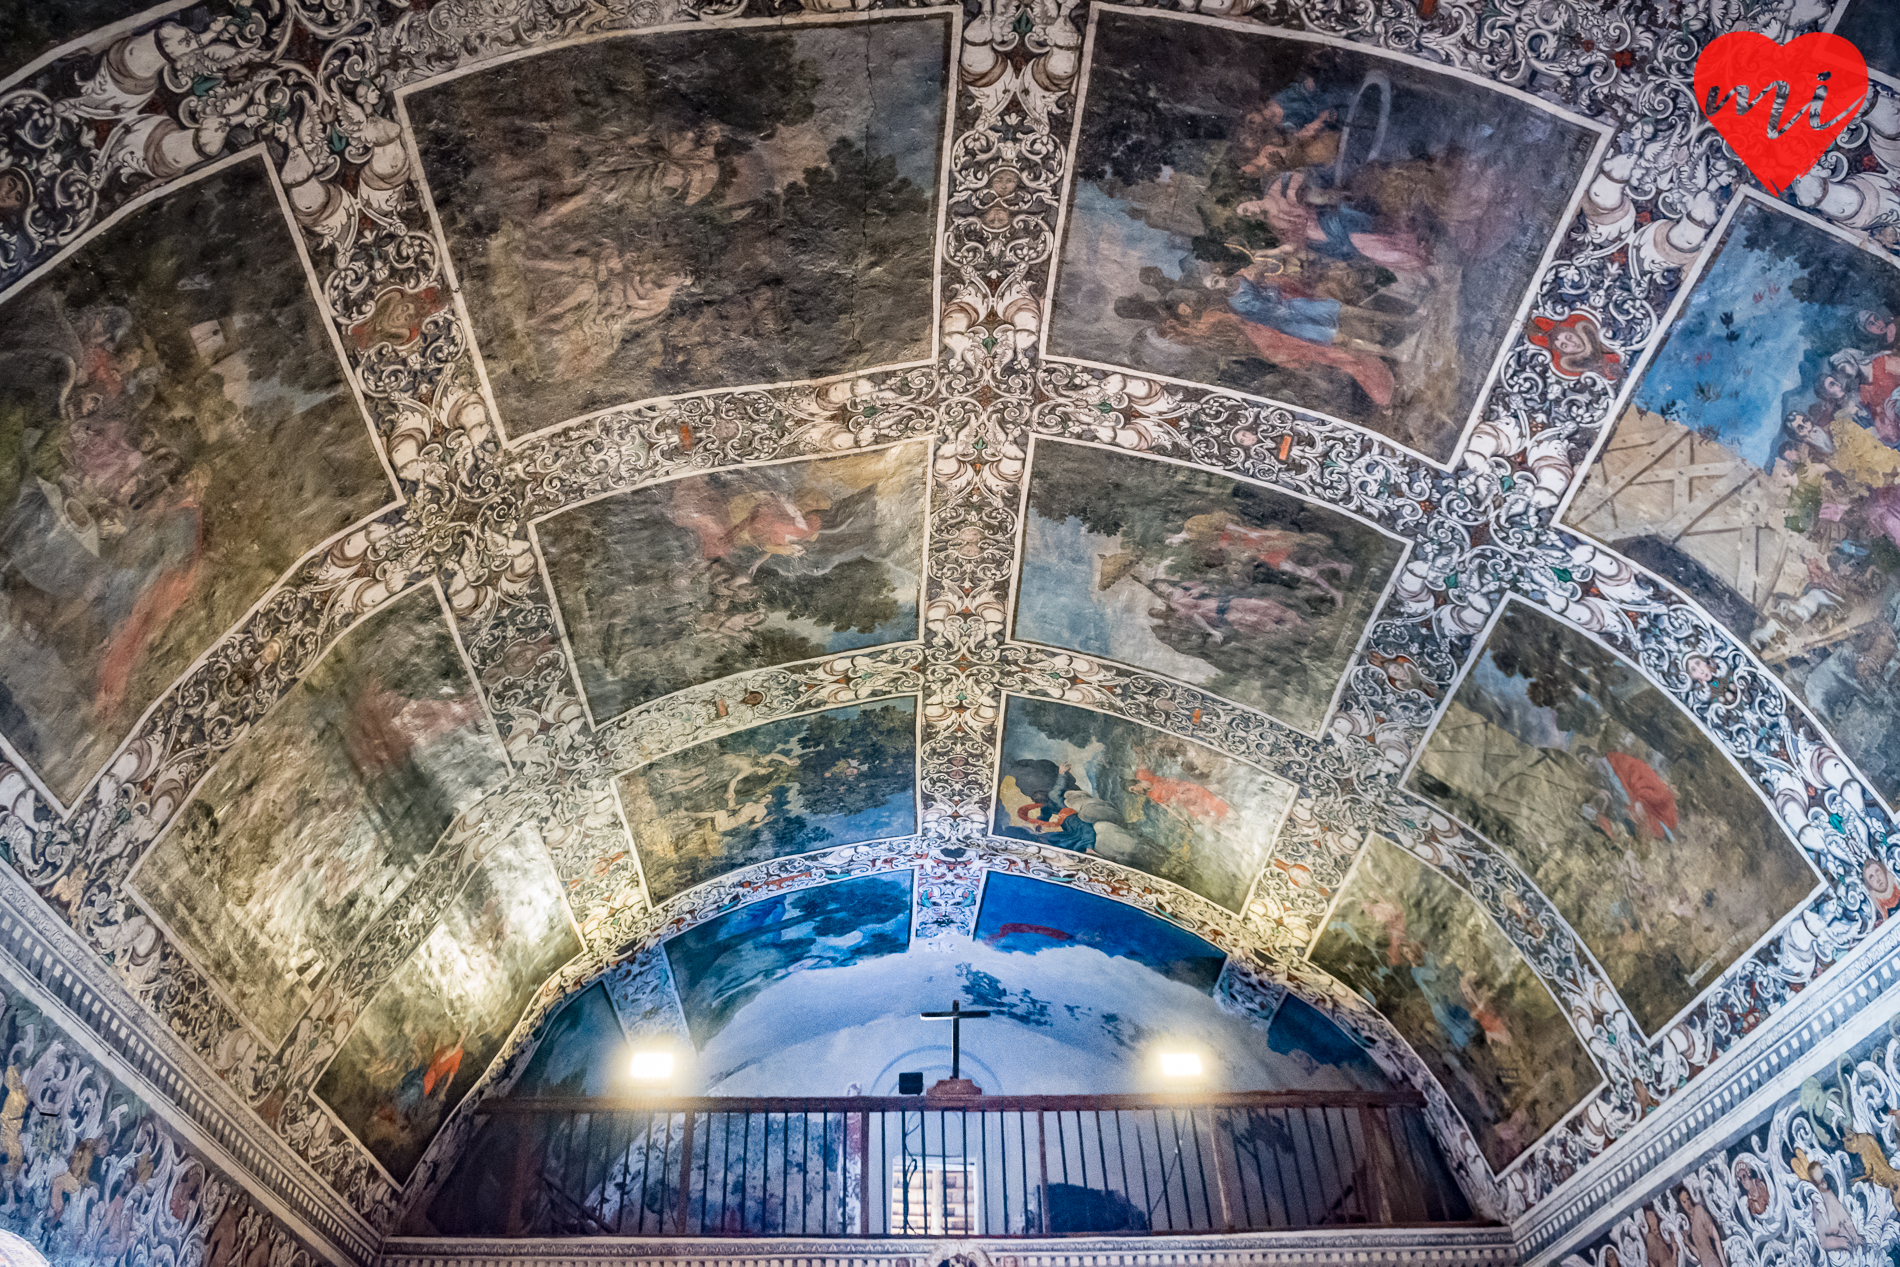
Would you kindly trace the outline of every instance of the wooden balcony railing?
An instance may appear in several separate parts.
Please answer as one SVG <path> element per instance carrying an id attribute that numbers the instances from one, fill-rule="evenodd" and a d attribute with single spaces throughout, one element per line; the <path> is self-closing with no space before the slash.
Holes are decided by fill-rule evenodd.
<path id="1" fill-rule="evenodd" d="M 753 1098 L 499 1099 L 482 1107 L 491 1120 L 482 1137 L 508 1194 L 469 1232 L 526 1237 L 607 1236 L 995 1237 L 1174 1234 L 1300 1228 L 1461 1223 L 1472 1217 L 1426 1127 L 1416 1093 L 1287 1092 L 1152 1096 L 987 1096 L 964 1100 L 909 1097 Z"/>

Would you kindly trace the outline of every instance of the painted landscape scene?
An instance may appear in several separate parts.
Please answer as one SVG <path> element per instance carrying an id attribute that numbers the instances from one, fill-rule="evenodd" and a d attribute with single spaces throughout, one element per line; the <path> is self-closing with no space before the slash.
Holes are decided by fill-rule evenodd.
<path id="1" fill-rule="evenodd" d="M 314 1092 L 399 1184 L 406 1181 L 451 1110 L 487 1069 L 535 993 L 556 970 L 581 950 L 559 881 L 538 842 L 529 844 L 516 832 L 487 859 L 424 942 L 382 986 L 317 1083 Z"/>
<path id="2" fill-rule="evenodd" d="M 1211 994 L 1226 961 L 1226 954 L 1202 938 L 1135 906 L 1060 884 L 992 871 L 985 882 L 974 935 L 980 943 L 1007 952 L 1029 954 L 1065 947 L 1090 947 L 1108 956 L 1133 960 L 1169 979 Z"/>
<path id="3" fill-rule="evenodd" d="M 1566 513 L 1566 522 L 1671 578 L 1750 647 L 1816 715 L 1889 805 L 1900 795 L 1900 621 L 1900 267 L 1812 224 L 1750 199 L 1742 205 L 1637 384 L 1630 402 Z"/>
<path id="4" fill-rule="evenodd" d="M 878 451 L 688 476 L 595 502 L 541 523 L 536 531 L 593 716 L 602 722 L 648 700 L 735 673 L 918 638 L 928 447 L 914 441 Z"/>
<path id="5" fill-rule="evenodd" d="M 1422 752 L 1408 786 L 1488 837 L 1544 892 L 1592 952 L 1646 1034 L 1655 1035 L 1816 887 L 1819 878 L 1751 787 L 1673 701 L 1599 644 L 1551 617 L 1515 601 L 1507 606 Z"/>
<path id="6" fill-rule="evenodd" d="M 226 756 L 130 878 L 133 891 L 274 1049 L 288 1035 L 319 982 L 416 874 L 459 810 L 507 771 L 501 750 L 449 631 L 446 614 L 432 588 L 423 585 L 355 628 Z"/>
<path id="7" fill-rule="evenodd" d="M 70 803 L 156 698 L 303 553 L 395 497 L 315 303 L 288 224 L 261 161 L 246 161 L 212 174 L 135 211 L 0 304 L 0 732 L 57 796 Z"/>
<path id="8" fill-rule="evenodd" d="M 1438 461 L 1448 460 L 1504 341 L 1516 333 L 1516 312 L 1599 141 L 1597 131 L 1489 87 L 1353 50 L 1163 16 L 1099 11 L 1047 346 L 1051 354 L 1114 364 L 1263 395 L 1369 427 Z"/>
<path id="9" fill-rule="evenodd" d="M 1238 911 L 1267 857 L 1273 835 L 1292 799 L 1292 785 L 1190 741 L 1103 713 L 1058 702 L 1011 696 L 1007 702 L 992 831 L 999 836 L 1097 855 L 1176 883 L 1227 909 Z"/>
<path id="10" fill-rule="evenodd" d="M 1430 1069 L 1474 1133 L 1493 1171 L 1500 1170 L 1545 1134 L 1598 1085 L 1601 1077 L 1547 986 L 1470 895 L 1409 854 L 1374 835 L 1357 863 L 1309 957 L 1313 963 L 1358 993 L 1385 1015 Z"/>
<path id="11" fill-rule="evenodd" d="M 1403 554 L 1404 544 L 1357 520 L 1262 486 L 1154 459 L 1078 445 L 1038 439 L 1032 463 L 1014 636 L 1116 660 L 1175 678 L 1275 715 L 1308 733 L 1317 733 L 1360 638 Z"/>
<path id="12" fill-rule="evenodd" d="M 943 137 L 950 23 L 939 15 L 848 23 L 628 36 L 563 48 L 423 88 L 405 102 L 502 417 L 516 435 L 607 406 L 691 390 L 821 376 L 930 355 L 937 192 Z"/>
<path id="13" fill-rule="evenodd" d="M 917 702 L 912 696 L 821 711 L 736 732 L 667 756 L 624 775 L 617 784 L 652 901 L 661 902 L 708 879 L 754 863 L 834 845 L 909 835 L 917 830 L 916 781 Z"/>
<path id="14" fill-rule="evenodd" d="M 905 951 L 909 947 L 913 873 L 907 870 L 833 882 L 753 902 L 679 934 L 663 943 L 693 1043 L 702 1048 L 751 1000 L 771 984 L 798 972 L 845 967 Z"/>

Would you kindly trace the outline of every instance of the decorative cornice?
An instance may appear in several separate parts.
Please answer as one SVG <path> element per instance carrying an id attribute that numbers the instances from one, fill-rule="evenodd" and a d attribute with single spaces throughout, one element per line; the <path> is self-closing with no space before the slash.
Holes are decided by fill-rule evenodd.
<path id="1" fill-rule="evenodd" d="M 269 1130 L 228 1086 L 130 994 L 114 972 L 8 868 L 0 867 L 0 974 L 7 977 L 158 1113 L 311 1245 L 339 1264 L 367 1264 L 375 1258 L 377 1233 L 310 1169 L 280 1136 Z"/>
<path id="2" fill-rule="evenodd" d="M 1348 1229 L 1208 1236 L 949 1241 L 834 1239 L 767 1240 L 703 1239 L 467 1240 L 391 1238 L 378 1267 L 580 1267 L 584 1264 L 632 1263 L 689 1267 L 933 1267 L 957 1254 L 981 1267 L 1151 1267 L 1182 1265 L 1349 1263 L 1357 1267 L 1431 1264 L 1435 1267 L 1503 1267 L 1518 1260 L 1505 1228 L 1459 1228 Z"/>
<path id="3" fill-rule="evenodd" d="M 1721 1144 L 1748 1121 L 1889 1016 L 1900 1003 L 1900 940 L 1891 924 L 1881 935 L 1869 938 L 1835 966 L 1831 977 L 1812 987 L 1671 1098 L 1639 1128 L 1616 1142 L 1513 1226 L 1526 1267 L 1543 1267 L 1595 1234 L 1654 1187 Z"/>

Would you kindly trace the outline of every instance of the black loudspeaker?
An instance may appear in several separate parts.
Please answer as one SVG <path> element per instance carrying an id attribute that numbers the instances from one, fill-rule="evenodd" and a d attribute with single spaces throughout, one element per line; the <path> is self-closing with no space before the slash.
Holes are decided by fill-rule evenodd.
<path id="1" fill-rule="evenodd" d="M 923 1072 L 900 1072 L 898 1082 L 898 1094 L 903 1095 L 921 1095 L 923 1091 Z"/>

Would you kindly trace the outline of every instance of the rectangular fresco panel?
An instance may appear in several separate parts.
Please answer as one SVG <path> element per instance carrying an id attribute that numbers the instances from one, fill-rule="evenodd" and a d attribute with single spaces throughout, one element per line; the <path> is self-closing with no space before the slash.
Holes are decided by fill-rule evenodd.
<path id="1" fill-rule="evenodd" d="M 1517 863 L 1588 945 L 1646 1034 L 1655 1035 L 1816 887 L 1817 875 L 1741 775 L 1673 701 L 1599 644 L 1549 616 L 1516 601 L 1507 606 L 1429 739 L 1408 785 L 1484 834 Z"/>
<path id="2" fill-rule="evenodd" d="M 663 943 L 693 1043 L 703 1048 L 761 989 L 795 972 L 845 966 L 905 951 L 909 946 L 913 872 L 901 871 L 835 882 L 783 894 L 742 906 L 677 935 Z"/>
<path id="3" fill-rule="evenodd" d="M 503 757 L 432 588 L 420 587 L 353 629 L 219 765 L 130 878 L 135 895 L 274 1047 L 288 1035 L 320 979 L 415 874 L 459 809 L 506 772 Z"/>
<path id="4" fill-rule="evenodd" d="M 1900 78 L 1900 5 L 1893 0 L 1850 0 L 1833 32 L 1847 39 L 1859 49 L 1871 70 L 1882 73 L 1892 78 Z"/>
<path id="5" fill-rule="evenodd" d="M 1328 44 L 1099 7 L 1049 334 L 1049 352 L 1259 393 L 1366 426 L 1441 462 L 1450 456 L 1564 214 L 1600 136 L 1595 130 L 1485 85 Z"/>
<path id="6" fill-rule="evenodd" d="M 601 408 L 660 394 L 825 375 L 930 355 L 937 185 L 944 128 L 950 22 L 941 17 L 629 36 L 560 49 L 426 87 L 405 102 L 503 420 L 517 433 Z"/>
<path id="7" fill-rule="evenodd" d="M 1007 951 L 1032 953 L 1054 947 L 1079 945 L 1092 947 L 1109 956 L 1131 959 L 1167 977 L 1211 994 L 1227 956 L 1206 940 L 1138 907 L 1061 884 L 993 872 L 986 879 L 974 934 L 981 943 Z"/>
<path id="8" fill-rule="evenodd" d="M 1230 699 L 1265 710 L 1308 732 L 1316 732 L 1405 546 L 1357 519 L 1255 484 L 1145 457 L 1038 439 L 1032 462 L 1014 636 L 1101 656 L 1183 680 Z"/>
<path id="9" fill-rule="evenodd" d="M 1634 388 L 1628 407 L 1595 460 L 1565 516 L 1567 522 L 1672 579 L 1746 643 L 1814 713 L 1889 804 L 1900 796 L 1900 746 L 1891 739 L 1900 722 L 1900 352 L 1894 316 L 1900 312 L 1900 268 L 1809 223 L 1750 199 L 1744 201 Z"/>
<path id="10" fill-rule="evenodd" d="M 1099 855 L 1178 884 L 1229 910 L 1238 911 L 1265 861 L 1294 789 L 1287 783 L 1196 743 L 1127 720 L 1059 702 L 1010 696 L 1007 701 L 993 827 L 995 835 Z"/>
<path id="11" fill-rule="evenodd" d="M 1427 1065 L 1473 1131 L 1490 1166 L 1498 1172 L 1553 1127 L 1597 1086 L 1601 1078 L 1550 991 L 1499 928 L 1463 890 L 1417 859 L 1376 836 L 1369 840 L 1308 958 L 1366 999 L 1393 1023 Z"/>
<path id="12" fill-rule="evenodd" d="M 248 160 L 223 169 L 130 214 L 0 305 L 0 731 L 58 796 L 70 803 L 147 707 L 306 550 L 392 499 L 393 492 L 349 388 L 262 160 Z"/>
<path id="13" fill-rule="evenodd" d="M 656 903 L 723 873 L 758 862 L 839 844 L 908 835 L 916 832 L 916 699 L 906 697 L 815 712 L 730 734 L 665 757 L 622 776 L 618 786 L 651 897 Z"/>
<path id="14" fill-rule="evenodd" d="M 921 440 L 867 453 L 713 472 L 641 488 L 563 513 L 538 525 L 536 531 L 592 714 L 600 722 L 662 695 L 730 674 L 918 637 L 929 445 Z"/>
<path id="15" fill-rule="evenodd" d="M 545 850 L 516 833 L 489 856 L 426 939 L 380 989 L 314 1088 L 317 1095 L 399 1184 L 405 1182 L 448 1114 L 487 1068 L 539 987 L 582 948 Z"/>

